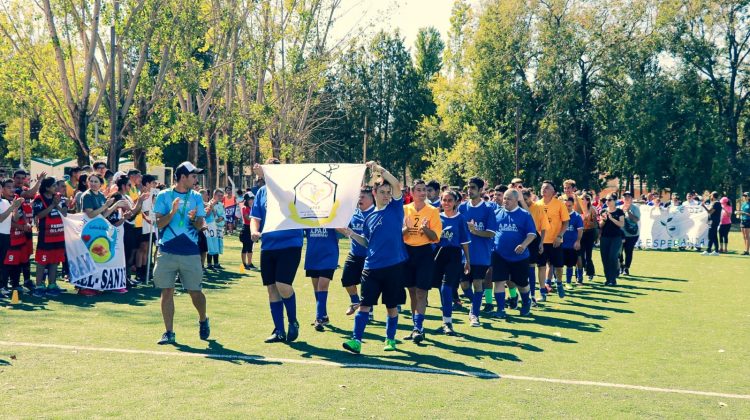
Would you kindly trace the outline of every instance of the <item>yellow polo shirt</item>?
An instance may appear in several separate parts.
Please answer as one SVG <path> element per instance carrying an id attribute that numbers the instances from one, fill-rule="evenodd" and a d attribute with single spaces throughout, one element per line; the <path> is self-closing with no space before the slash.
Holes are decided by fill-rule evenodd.
<path id="1" fill-rule="evenodd" d="M 403 236 L 405 245 L 416 246 L 421 246 L 439 242 L 442 231 L 442 223 L 439 214 L 439 210 L 429 204 L 425 203 L 425 205 L 421 210 L 417 211 L 413 202 L 404 206 L 405 222 L 407 229 Z M 430 241 L 428 237 L 421 230 L 422 223 L 425 219 L 428 220 L 427 227 L 436 233 L 437 237 L 436 241 Z"/>
<path id="2" fill-rule="evenodd" d="M 557 236 L 560 235 L 562 228 L 562 222 L 569 221 L 570 217 L 566 207 L 562 201 L 556 198 L 552 198 L 549 203 L 545 204 L 543 198 L 537 201 L 537 204 L 543 206 L 545 213 L 546 213 L 550 228 L 546 231 L 544 242 L 546 244 L 552 244 Z"/>

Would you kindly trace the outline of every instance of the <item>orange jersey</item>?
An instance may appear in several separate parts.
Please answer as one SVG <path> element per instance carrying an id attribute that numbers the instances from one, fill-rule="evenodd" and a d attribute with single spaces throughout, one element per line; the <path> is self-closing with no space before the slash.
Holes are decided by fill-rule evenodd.
<path id="1" fill-rule="evenodd" d="M 570 220 L 570 216 L 563 202 L 559 199 L 553 198 L 548 203 L 544 204 L 544 199 L 537 200 L 537 204 L 543 206 L 545 212 L 549 223 L 549 228 L 546 232 L 544 240 L 544 244 L 550 244 L 554 242 L 556 237 L 562 233 L 562 223 Z"/>
<path id="2" fill-rule="evenodd" d="M 543 206 L 536 203 L 530 204 L 528 210 L 531 215 L 535 225 L 538 234 L 541 234 L 542 230 L 544 230 L 546 235 L 550 228 L 549 221 L 546 216 L 545 211 Z"/>
<path id="3" fill-rule="evenodd" d="M 426 203 L 421 210 L 417 211 L 413 202 L 404 206 L 404 214 L 405 218 L 404 222 L 407 229 L 403 236 L 405 245 L 416 246 L 421 246 L 439 242 L 442 231 L 442 223 L 439 214 L 439 210 Z M 427 227 L 431 230 L 436 233 L 437 237 L 435 241 L 431 241 L 424 233 L 421 228 L 423 221 L 427 219 Z"/>

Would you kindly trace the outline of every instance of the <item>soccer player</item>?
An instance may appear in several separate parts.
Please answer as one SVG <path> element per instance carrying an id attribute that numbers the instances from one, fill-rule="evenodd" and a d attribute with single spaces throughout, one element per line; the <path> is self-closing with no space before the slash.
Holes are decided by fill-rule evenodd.
<path id="1" fill-rule="evenodd" d="M 149 240 L 154 232 L 152 219 L 153 199 L 156 183 L 156 177 L 147 173 L 142 178 L 142 196 L 144 193 L 146 197 L 141 205 L 142 223 L 141 233 L 138 240 L 138 247 L 136 255 L 136 277 L 135 284 L 147 281 L 150 274 L 146 272 L 148 259 L 150 258 L 151 249 L 149 247 Z"/>
<path id="2" fill-rule="evenodd" d="M 440 183 L 436 180 L 430 180 L 426 185 L 427 199 L 428 203 L 435 208 L 440 209 L 441 201 L 441 188 Z"/>
<path id="3" fill-rule="evenodd" d="M 375 305 L 382 293 L 382 302 L 386 307 L 387 311 L 385 351 L 396 351 L 395 336 L 398 324 L 398 313 L 397 306 L 405 302 L 403 263 L 407 258 L 402 237 L 404 213 L 400 182 L 389 172 L 371 160 L 366 166 L 374 173 L 380 173 L 383 179 L 376 182 L 372 190 L 375 194 L 376 210 L 366 217 L 362 236 L 349 229 L 347 235 L 368 249 L 361 281 L 362 300 L 355 317 L 352 338 L 342 344 L 345 349 L 358 355 L 361 351 L 362 339 L 369 317 L 370 308 Z"/>
<path id="4" fill-rule="evenodd" d="M 121 192 L 129 198 L 131 206 L 140 203 L 134 217 L 125 220 L 124 229 L 126 264 L 128 271 L 128 286 L 133 287 L 139 285 L 138 276 L 139 271 L 138 260 L 138 250 L 143 228 L 143 217 L 141 213 L 142 203 L 148 196 L 140 200 L 142 184 L 142 175 L 140 171 L 136 169 L 132 169 L 127 172 L 129 182 L 127 190 Z M 135 280 L 131 280 L 130 275 L 135 275 Z"/>
<path id="5" fill-rule="evenodd" d="M 306 276 L 311 278 L 316 300 L 316 317 L 313 325 L 316 331 L 324 331 L 324 326 L 329 325 L 329 318 L 327 312 L 327 302 L 329 285 L 338 264 L 339 251 L 337 234 L 335 229 L 317 228 L 305 229 L 304 233 L 307 238 L 307 243 L 304 267 L 306 271 Z"/>
<path id="6" fill-rule="evenodd" d="M 182 285 L 188 292 L 199 316 L 199 339 L 206 340 L 210 335 L 209 319 L 206 315 L 206 298 L 202 291 L 203 273 L 199 258 L 198 233 L 203 227 L 205 222 L 205 208 L 199 194 L 191 189 L 197 181 L 197 174 L 203 173 L 202 169 L 197 168 L 190 162 L 183 162 L 175 170 L 174 175 L 176 183 L 172 188 L 164 190 L 157 196 L 153 210 L 156 216 L 157 227 L 160 231 L 159 250 L 154 269 L 154 285 L 161 290 L 161 310 L 166 331 L 157 343 L 161 345 L 176 343 L 173 326 L 174 312 L 174 293 L 176 278 L 178 274 Z"/>
<path id="7" fill-rule="evenodd" d="M 563 258 L 561 245 L 562 243 L 563 234 L 567 228 L 569 220 L 569 214 L 563 203 L 556 196 L 556 191 L 552 182 L 544 180 L 542 184 L 541 189 L 542 198 L 536 202 L 543 207 L 549 223 L 550 228 L 546 233 L 543 242 L 543 252 L 537 262 L 537 267 L 543 267 L 547 269 L 554 269 L 555 276 L 557 280 L 557 287 L 558 295 L 562 298 L 565 294 L 562 282 L 562 276 Z M 542 269 L 539 273 L 542 301 L 546 301 L 547 292 L 549 291 L 544 285 L 543 281 L 546 277 L 546 270 L 542 276 Z M 545 267 L 549 264 L 549 268 Z"/>
<path id="8" fill-rule="evenodd" d="M 245 270 L 254 270 L 258 269 L 252 264 L 253 243 L 250 230 L 251 220 L 250 216 L 252 207 L 254 203 L 255 197 L 252 192 L 246 192 L 243 197 L 243 202 L 241 206 L 241 214 L 242 228 L 239 238 L 242 244 L 241 257 Z"/>
<path id="9" fill-rule="evenodd" d="M 454 191 L 446 191 L 442 196 L 441 204 L 444 211 L 440 215 L 442 227 L 442 231 L 438 245 L 435 251 L 434 281 L 433 286 L 440 287 L 441 305 L 443 320 L 442 333 L 451 336 L 455 335 L 452 323 L 453 299 L 453 292 L 457 288 L 463 274 L 468 274 L 471 269 L 470 254 L 468 245 L 470 241 L 468 227 L 464 218 L 458 211 L 459 194 Z M 465 257 L 462 265 L 462 249 Z"/>
<path id="10" fill-rule="evenodd" d="M 505 290 L 506 282 L 510 281 L 517 286 L 520 292 L 522 303 L 520 311 L 521 316 L 530 315 L 531 301 L 528 277 L 528 262 L 529 252 L 528 248 L 536 236 L 536 227 L 530 214 L 518 205 L 522 195 L 515 189 L 509 189 L 503 195 L 503 207 L 495 212 L 497 230 L 494 239 L 494 247 L 492 258 L 494 292 L 498 310 L 495 316 L 502 319 L 506 317 L 505 308 Z"/>
<path id="11" fill-rule="evenodd" d="M 470 235 L 469 253 L 471 257 L 471 271 L 465 278 L 461 285 L 465 295 L 469 295 L 472 303 L 470 314 L 470 326 L 475 327 L 480 327 L 479 314 L 483 293 L 483 285 L 486 274 L 491 263 L 492 244 L 495 236 L 497 226 L 493 208 L 488 203 L 483 201 L 481 192 L 485 182 L 479 177 L 473 177 L 468 180 L 469 200 L 460 204 L 458 210 L 467 221 Z"/>
<path id="12" fill-rule="evenodd" d="M 579 265 L 579 260 L 578 255 L 581 248 L 581 240 L 583 233 L 583 218 L 574 210 L 575 202 L 575 198 L 568 196 L 565 199 L 565 204 L 570 216 L 569 224 L 563 235 L 563 240 L 562 247 L 564 264 L 566 268 L 566 284 L 572 284 L 573 268 L 576 267 L 576 277 L 577 281 L 582 281 L 583 271 Z"/>
<path id="13" fill-rule="evenodd" d="M 301 257 L 301 250 L 303 243 L 303 233 L 301 229 L 283 230 L 263 233 L 266 219 L 267 195 L 266 185 L 258 189 L 251 212 L 252 222 L 250 228 L 253 241 L 261 240 L 261 274 L 263 285 L 267 287 L 271 314 L 274 325 L 273 333 L 264 341 L 268 343 L 283 342 L 293 342 L 299 337 L 299 323 L 297 319 L 296 298 L 293 283 Z M 253 170 L 260 179 L 264 177 L 262 167 L 256 163 Z M 268 158 L 265 164 L 280 164 L 279 160 L 275 158 Z M 286 332 L 284 326 L 284 310 L 286 310 L 288 321 L 288 328 Z"/>
<path id="14" fill-rule="evenodd" d="M 1 297 L 5 297 L 9 292 L 7 288 L 12 269 L 7 259 L 11 246 L 12 225 L 23 215 L 18 211 L 23 203 L 24 199 L 14 197 L 13 190 L 13 181 L 5 178 L 2 182 L 2 193 L 0 196 L 0 263 L 0 293 Z M 19 286 L 16 283 L 15 287 Z"/>
<path id="15" fill-rule="evenodd" d="M 351 304 L 347 310 L 345 315 L 352 315 L 359 308 L 360 302 L 360 297 L 357 290 L 357 286 L 361 283 L 361 278 L 367 254 L 367 248 L 351 237 L 350 251 L 345 262 L 342 275 L 342 285 L 346 290 L 349 295 Z M 358 205 L 347 228 L 336 230 L 342 234 L 348 236 L 349 229 L 357 235 L 363 236 L 365 220 L 375 209 L 375 204 L 372 188 L 368 187 L 363 187 L 360 192 L 359 196 Z M 370 309 L 370 319 L 373 320 L 373 309 Z"/>
<path id="16" fill-rule="evenodd" d="M 65 239 L 62 218 L 67 215 L 67 209 L 62 201 L 63 197 L 58 193 L 55 178 L 49 177 L 43 179 L 40 183 L 40 192 L 32 203 L 33 212 L 38 231 L 37 247 L 35 257 L 37 263 L 36 278 L 36 286 L 33 292 L 34 297 L 44 297 L 45 293 L 51 296 L 57 296 L 62 291 L 56 283 L 57 266 L 65 260 Z M 45 291 L 45 268 L 47 271 L 49 283 Z"/>
<path id="17" fill-rule="evenodd" d="M 427 295 L 432 286 L 434 265 L 433 252 L 433 244 L 439 242 L 442 226 L 438 209 L 426 203 L 426 185 L 423 180 L 417 179 L 412 186 L 413 202 L 404 206 L 404 219 L 403 236 L 408 258 L 405 267 L 405 285 L 409 292 L 413 323 L 413 330 L 405 339 L 420 343 L 424 338 L 423 324 L 427 303 Z"/>
<path id="18" fill-rule="evenodd" d="M 32 293 L 35 287 L 35 283 L 31 280 L 30 261 L 29 257 L 34 253 L 32 228 L 34 221 L 33 211 L 31 201 L 36 197 L 42 180 L 46 178 L 46 173 L 42 172 L 36 176 L 36 182 L 32 187 L 27 186 L 27 179 L 31 175 L 24 170 L 20 169 L 13 172 L 14 190 L 16 196 L 23 198 L 24 202 L 22 209 L 24 213 L 25 220 L 23 226 L 26 235 L 25 250 L 26 256 L 23 258 L 24 262 L 20 265 L 24 280 L 24 286 Z"/>

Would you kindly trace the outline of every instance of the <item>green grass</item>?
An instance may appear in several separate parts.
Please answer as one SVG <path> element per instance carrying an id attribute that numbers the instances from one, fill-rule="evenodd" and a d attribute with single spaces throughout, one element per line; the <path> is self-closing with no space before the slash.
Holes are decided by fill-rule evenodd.
<path id="1" fill-rule="evenodd" d="M 623 279 L 618 288 L 603 288 L 601 276 L 592 284 L 575 288 L 564 301 L 554 297 L 530 319 L 484 320 L 482 328 L 469 328 L 466 312 L 453 315 L 460 338 L 429 334 L 424 346 L 401 342 L 397 353 L 382 352 L 384 307 L 375 310 L 379 322 L 368 327 L 361 357 L 343 352 L 341 342 L 349 336 L 353 320 L 343 314 L 349 301 L 339 282 L 341 270 L 336 273 L 328 303 L 333 327 L 321 334 L 308 325 L 314 316 L 314 294 L 301 266 L 295 283 L 302 326 L 300 340 L 290 345 L 261 343 L 272 329 L 266 292 L 257 273 L 239 275 L 239 242 L 230 237 L 222 263 L 229 270 L 221 276 L 211 274 L 205 284 L 212 326 L 211 340 L 205 343 L 198 338 L 196 316 L 186 293 L 176 297 L 175 327 L 179 346 L 165 348 L 154 344 L 163 331 L 157 291 L 143 287 L 124 296 L 110 294 L 91 299 L 67 293 L 51 301 L 25 297 L 17 308 L 0 307 L 0 341 L 192 353 L 257 356 L 256 360 L 235 360 L 0 345 L 0 388 L 5 391 L 0 417 L 188 417 L 192 418 L 261 417 L 438 417 L 583 417 L 750 418 L 750 400 L 501 379 L 488 379 L 365 368 L 346 368 L 278 362 L 266 358 L 339 362 L 444 369 L 741 394 L 750 394 L 750 312 L 743 292 L 750 277 L 750 258 L 735 254 L 705 258 L 689 252 L 636 252 L 632 277 Z M 433 292 L 425 328 L 431 330 L 440 326 L 439 297 Z M 399 338 L 409 332 L 411 322 L 407 312 L 400 317 Z M 734 232 L 729 241 L 737 252 L 742 238 Z M 348 248 L 342 241 L 342 263 Z"/>

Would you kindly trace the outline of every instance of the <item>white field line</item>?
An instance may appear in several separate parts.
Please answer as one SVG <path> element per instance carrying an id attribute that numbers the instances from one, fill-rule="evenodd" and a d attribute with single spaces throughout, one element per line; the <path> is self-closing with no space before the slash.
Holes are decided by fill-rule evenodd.
<path id="1" fill-rule="evenodd" d="M 357 368 L 451 375 L 489 379 L 500 379 L 588 386 L 668 393 L 750 400 L 750 395 L 737 394 L 658 387 L 591 381 L 561 379 L 513 375 L 504 375 L 483 371 L 460 370 L 389 365 L 385 364 L 353 363 L 344 363 L 321 360 L 270 358 L 261 356 L 233 355 L 209 353 L 195 353 L 95 347 L 54 344 L 0 341 L 0 346 L 41 348 L 65 350 L 116 353 L 179 357 L 209 358 L 231 360 L 244 360 L 252 362 L 259 362 L 326 366 L 344 368 Z"/>

